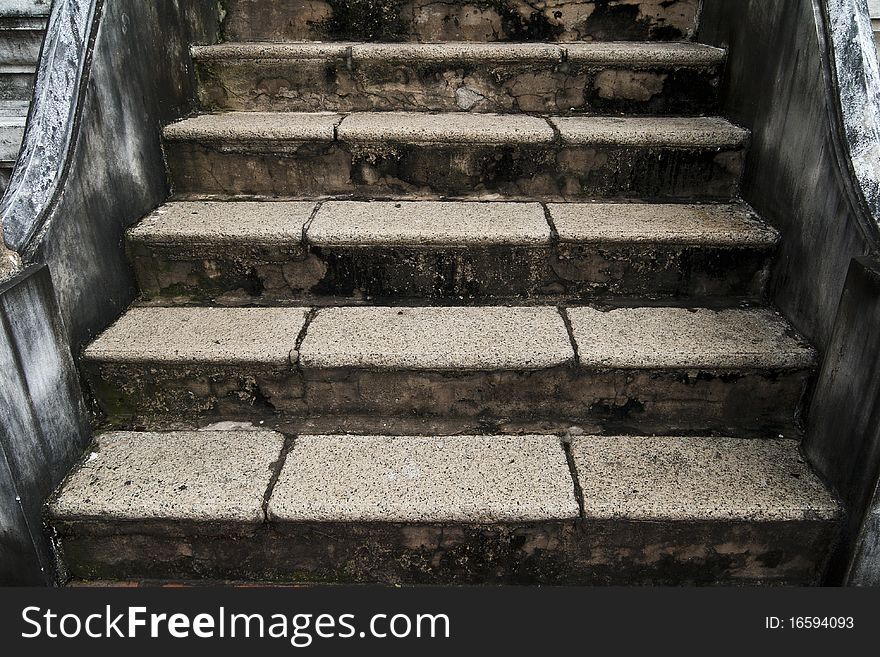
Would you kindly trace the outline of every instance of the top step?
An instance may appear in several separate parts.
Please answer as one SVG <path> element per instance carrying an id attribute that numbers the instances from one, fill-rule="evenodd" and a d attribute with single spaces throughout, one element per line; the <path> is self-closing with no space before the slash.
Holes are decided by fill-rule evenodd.
<path id="1" fill-rule="evenodd" d="M 536 2 L 525 0 L 376 0 L 226 0 L 223 32 L 226 39 L 236 41 L 328 40 L 441 42 L 446 41 L 527 41 L 686 40 L 692 38 L 695 30 L 699 0 L 556 0 Z"/>

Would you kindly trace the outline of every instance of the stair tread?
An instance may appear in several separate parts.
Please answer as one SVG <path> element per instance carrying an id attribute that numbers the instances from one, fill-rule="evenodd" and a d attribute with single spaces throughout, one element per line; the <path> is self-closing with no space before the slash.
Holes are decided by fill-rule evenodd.
<path id="1" fill-rule="evenodd" d="M 545 307 L 335 307 L 321 309 L 310 324 L 300 350 L 300 365 L 305 368 L 351 368 L 475 370 L 513 369 L 534 370 L 564 365 L 574 360 L 574 353 L 563 321 L 556 308 Z"/>
<path id="2" fill-rule="evenodd" d="M 307 42 L 232 42 L 192 48 L 193 58 L 203 62 L 250 60 L 289 60 L 335 58 L 351 56 L 352 60 L 409 61 L 561 61 L 565 58 L 581 63 L 643 65 L 713 66 L 724 62 L 725 50 L 698 43 L 603 42 L 585 43 L 449 42 L 438 43 L 390 42 Z"/>
<path id="3" fill-rule="evenodd" d="M 594 116 L 590 117 L 552 117 L 551 121 L 558 131 L 563 142 L 575 144 L 614 144 L 636 146 L 708 147 L 745 146 L 750 133 L 723 118 L 715 117 L 617 117 Z"/>
<path id="4" fill-rule="evenodd" d="M 290 351 L 295 347 L 298 335 L 305 321 L 307 310 L 303 308 L 277 307 L 249 308 L 197 307 L 162 307 L 158 308 L 134 307 L 126 312 L 88 347 L 85 353 L 86 359 L 108 362 L 187 362 L 289 364 Z"/>
<path id="5" fill-rule="evenodd" d="M 259 523 L 265 519 L 261 505 L 271 477 L 270 465 L 279 458 L 284 440 L 280 434 L 268 431 L 185 431 L 163 433 L 111 432 L 97 436 L 95 447 L 69 475 L 59 494 L 49 504 L 50 513 L 57 519 L 158 520 L 178 520 Z"/>
<path id="6" fill-rule="evenodd" d="M 51 517 L 63 521 L 172 521 L 242 523 L 278 522 L 431 523 L 509 523 L 575 520 L 580 516 L 570 468 L 557 435 L 497 436 L 299 436 L 294 439 L 276 483 L 270 490 L 271 467 L 282 455 L 284 437 L 270 431 L 237 431 L 115 432 L 99 435 L 94 449 L 68 477 L 48 507 Z M 795 440 L 761 441 L 720 437 L 581 436 L 572 439 L 571 452 L 587 520 L 762 522 L 832 521 L 839 516 L 839 505 L 800 456 Z M 261 508 L 268 492 L 266 516 Z"/>
<path id="7" fill-rule="evenodd" d="M 296 438 L 269 503 L 268 512 L 270 520 L 298 522 L 384 522 L 417 523 L 444 522 L 485 523 L 576 519 L 579 512 L 566 456 L 556 436 L 431 436 L 409 437 L 370 436 L 301 436 Z"/>
<path id="8" fill-rule="evenodd" d="M 294 112 L 229 112 L 217 114 L 204 114 L 165 127 L 164 138 L 171 141 L 192 140 L 215 142 L 256 140 L 263 141 L 330 141 L 378 143 L 397 141 L 408 143 L 463 143 L 486 144 L 515 143 L 552 143 L 555 139 L 554 125 L 563 142 L 574 144 L 609 144 L 626 146 L 715 147 L 744 146 L 750 133 L 724 119 L 716 117 L 554 117 L 544 118 L 519 114 L 496 114 L 397 112 L 359 112 L 350 114 Z"/>
<path id="9" fill-rule="evenodd" d="M 573 335 L 579 347 L 580 362 L 584 367 L 639 368 L 713 368 L 809 369 L 816 359 L 813 350 L 797 336 L 781 316 L 767 309 L 727 309 L 723 310 L 643 307 L 615 309 L 604 311 L 588 307 L 568 308 Z"/>
<path id="10" fill-rule="evenodd" d="M 315 246 L 368 245 L 394 245 L 545 244 L 551 240 L 551 231 L 540 202 L 400 201 L 323 201 L 283 201 L 253 202 L 186 201 L 166 203 L 127 232 L 131 241 L 147 244 L 193 244 L 227 246 L 275 243 L 289 245 L 305 239 Z M 550 203 L 546 206 L 562 243 L 644 243 L 744 247 L 771 247 L 779 241 L 778 232 L 758 219 L 746 205 L 727 204 Z"/>
<path id="11" fill-rule="evenodd" d="M 299 242 L 317 203 L 311 201 L 286 201 L 264 202 L 245 201 L 231 202 L 203 201 L 166 202 L 128 231 L 129 240 L 142 243 L 156 244 L 179 243 L 221 244 L 228 247 L 248 243 Z"/>
<path id="12" fill-rule="evenodd" d="M 739 204 L 678 204 L 572 203 L 562 204 L 552 203 L 547 206 L 561 242 L 642 242 L 744 246 L 771 246 L 779 241 L 779 233 L 756 217 L 749 207 Z"/>
<path id="13" fill-rule="evenodd" d="M 574 364 L 574 351 L 562 317 L 554 306 L 388 307 L 354 306 L 321 308 L 306 329 L 298 355 L 298 366 L 307 369 L 360 368 L 386 370 L 468 370 L 477 371 L 534 370 Z M 778 314 L 766 309 L 695 310 L 658 307 L 630 308 L 602 311 L 587 306 L 567 309 L 582 367 L 598 369 L 770 369 L 803 370 L 812 367 L 815 354 Z M 84 352 L 88 362 L 157 362 L 258 363 L 287 364 L 297 344 L 307 310 L 300 308 L 134 307 L 93 342 Z"/>
<path id="14" fill-rule="evenodd" d="M 705 520 L 773 521 L 795 521 L 805 519 L 833 520 L 839 513 L 839 505 L 802 458 L 795 440 L 754 440 L 717 437 L 630 437 L 582 436 L 573 438 L 571 450 L 580 485 L 583 489 L 584 511 L 586 519 L 612 519 L 692 521 Z"/>
<path id="15" fill-rule="evenodd" d="M 545 244 L 550 242 L 551 232 L 542 207 L 539 203 L 512 203 L 502 202 L 480 203 L 452 202 L 367 202 L 331 201 L 323 204 L 305 233 L 309 242 L 318 246 L 357 244 L 399 244 L 414 245 L 437 244 L 467 245 L 484 244 Z"/>

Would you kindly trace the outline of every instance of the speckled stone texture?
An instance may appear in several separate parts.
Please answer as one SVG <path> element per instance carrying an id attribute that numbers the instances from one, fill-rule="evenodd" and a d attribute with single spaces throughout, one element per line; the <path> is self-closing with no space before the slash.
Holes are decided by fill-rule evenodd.
<path id="1" fill-rule="evenodd" d="M 298 335 L 304 323 L 307 310 L 300 308 L 152 308 L 134 307 L 126 313 L 85 350 L 86 362 L 180 362 L 283 365 L 288 364 L 290 351 L 294 349 Z"/>
<path id="2" fill-rule="evenodd" d="M 323 204 L 307 230 L 308 243 L 323 247 L 348 245 L 389 244 L 416 246 L 423 245 L 445 245 L 472 246 L 480 244 L 546 244 L 550 242 L 551 232 L 541 205 L 537 203 L 482 203 L 395 201 L 354 202 L 330 201 Z"/>
<path id="3" fill-rule="evenodd" d="M 270 414 L 275 405 L 291 408 L 300 403 L 303 393 L 302 384 L 292 365 L 296 359 L 296 341 L 305 321 L 306 311 L 301 308 L 159 308 L 137 307 L 131 309 L 87 348 L 83 358 L 84 369 L 103 411 L 120 426 L 135 421 L 151 423 L 164 416 L 179 421 L 205 415 L 239 419 Z"/>
<path id="4" fill-rule="evenodd" d="M 682 437 L 617 437 L 585 436 L 574 439 L 572 447 L 573 458 L 584 493 L 584 510 L 586 518 L 604 519 L 625 518 L 634 520 L 683 521 L 721 520 L 767 522 L 771 521 L 832 520 L 839 514 L 839 506 L 800 455 L 797 440 L 758 441 L 724 438 Z"/>
<path id="5" fill-rule="evenodd" d="M 557 129 L 563 142 L 581 145 L 615 144 L 646 148 L 654 146 L 681 148 L 698 147 L 721 148 L 745 146 L 749 135 L 748 131 L 738 127 L 723 119 L 712 117 L 655 117 L 645 118 L 623 117 L 553 117 L 549 120 Z"/>
<path id="6" fill-rule="evenodd" d="M 300 351 L 300 363 L 303 368 L 316 369 L 468 370 L 486 371 L 501 370 L 537 370 L 561 366 L 573 361 L 574 355 L 562 318 L 554 308 L 447 307 L 443 308 L 350 307 L 322 309 L 311 323 Z"/>
<path id="7" fill-rule="evenodd" d="M 166 426 L 173 421 L 281 419 L 296 426 L 332 417 L 344 418 L 349 431 L 375 425 L 375 418 L 420 418 L 438 430 L 465 420 L 498 423 L 515 422 L 534 427 L 567 422 L 598 431 L 648 432 L 701 431 L 763 436 L 795 435 L 794 415 L 812 368 L 813 354 L 780 318 L 765 311 L 723 311 L 647 308 L 605 312 L 588 308 L 567 309 L 580 355 L 577 363 L 562 316 L 556 307 L 392 307 L 356 306 L 319 308 L 302 335 L 302 308 L 135 308 L 86 350 L 85 367 L 98 400 L 113 422 Z"/>
<path id="8" fill-rule="evenodd" d="M 262 502 L 271 478 L 270 465 L 280 457 L 283 440 L 282 435 L 267 431 L 205 431 L 164 433 L 113 432 L 101 434 L 81 464 L 67 478 L 48 507 L 55 520 L 68 521 L 95 519 L 110 522 L 177 520 L 185 522 L 238 523 L 263 523 Z"/>
<path id="9" fill-rule="evenodd" d="M 605 311 L 584 307 L 568 309 L 574 337 L 579 346 L 580 364 L 585 367 L 632 369 L 658 369 L 699 368 L 720 370 L 743 368 L 750 369 L 807 370 L 813 367 L 816 354 L 779 315 L 767 310 L 726 309 L 722 310 L 671 308 L 629 308 Z"/>
<path id="10" fill-rule="evenodd" d="M 323 268 L 314 258 L 310 258 L 303 243 L 303 232 L 316 207 L 315 202 L 265 203 L 176 202 L 164 205 L 128 231 L 126 240 L 128 256 L 135 270 L 143 297 L 202 301 L 280 296 L 290 297 L 298 291 L 307 289 L 321 279 Z"/>
<path id="11" fill-rule="evenodd" d="M 66 565 L 76 578 L 239 578 L 255 580 L 406 583 L 683 584 L 809 584 L 815 582 L 841 509 L 800 457 L 794 440 L 754 441 L 715 437 L 574 436 L 570 462 L 557 436 L 417 436 L 307 435 L 286 439 L 274 432 L 229 430 L 156 433 L 105 433 L 55 496 L 48 509 Z M 575 495 L 575 477 L 583 498 L 583 514 Z"/>
<path id="12" fill-rule="evenodd" d="M 127 247 L 143 296 L 165 302 L 234 304 L 274 300 L 307 302 L 322 297 L 378 300 L 397 298 L 432 299 L 516 299 L 567 300 L 621 295 L 761 298 L 779 235 L 744 206 L 580 203 L 549 204 L 546 210 L 559 238 L 555 240 L 544 209 L 539 203 L 400 201 L 310 201 L 306 202 L 178 202 L 165 205 L 128 232 Z"/>
<path id="13" fill-rule="evenodd" d="M 279 533 L 293 546 L 280 557 L 279 567 L 302 577 L 326 581 L 435 582 L 563 582 L 579 512 L 566 457 L 557 436 L 539 436 L 456 436 L 452 437 L 304 436 L 296 439 L 271 498 L 267 514 Z"/>
<path id="14" fill-rule="evenodd" d="M 756 217 L 746 206 L 733 205 L 568 203 L 548 205 L 548 211 L 559 238 L 552 264 L 554 277 L 565 294 L 599 298 L 620 295 L 640 297 L 707 297 L 762 299 L 779 238 L 778 233 Z"/>
<path id="15" fill-rule="evenodd" d="M 523 144 L 548 143 L 554 139 L 553 131 L 544 119 L 519 115 L 504 116 L 488 115 L 464 115 L 380 112 L 376 113 L 358 113 L 347 116 L 337 129 L 340 141 L 358 143 L 383 143 L 387 141 L 406 143 Z"/>
<path id="16" fill-rule="evenodd" d="M 523 112 L 562 114 L 590 112 L 701 114 L 714 110 L 725 51 L 693 43 L 592 43 L 572 45 L 460 42 L 456 43 L 367 43 L 345 44 L 309 43 L 227 43 L 194 49 L 193 54 L 198 66 L 200 100 L 206 110 L 289 111 L 414 111 Z"/>
<path id="17" fill-rule="evenodd" d="M 471 523 L 482 524 L 577 519 L 579 512 L 565 454 L 556 436 L 450 436 L 446 437 L 380 436 L 298 436 L 276 485 L 268 510 L 270 519 L 281 522 L 426 523 Z"/>
<path id="18" fill-rule="evenodd" d="M 334 115 L 305 120 L 303 114 L 255 114 L 247 121 L 236 112 L 187 120 L 165 129 L 171 136 L 165 146 L 173 185 L 179 194 L 264 195 L 297 198 L 344 194 L 364 199 L 413 194 L 425 198 L 471 198 L 497 194 L 559 201 L 607 197 L 729 200 L 738 191 L 747 132 L 719 119 L 690 118 L 662 119 L 554 118 L 564 136 L 558 144 L 548 121 L 526 115 L 391 113 L 359 113 L 346 116 L 336 128 L 337 141 L 328 141 Z"/>
<path id="19" fill-rule="evenodd" d="M 841 508 L 801 458 L 796 440 L 756 441 L 709 437 L 629 437 L 585 436 L 574 438 L 571 449 L 584 500 L 584 522 L 576 567 L 588 583 L 699 584 L 738 583 L 815 584 L 821 574 L 828 544 L 833 538 Z"/>
<path id="20" fill-rule="evenodd" d="M 739 205 L 720 205 L 611 203 L 548 204 L 550 216 L 562 242 L 615 243 L 629 244 L 642 242 L 664 244 L 718 246 L 751 246 L 770 249 L 780 240 L 778 232 L 760 220 L 747 207 Z"/>
<path id="21" fill-rule="evenodd" d="M 547 0 L 536 3 L 523 0 L 457 0 L 440 4 L 432 0 L 346 0 L 339 2 L 321 0 L 293 5 L 282 0 L 228 0 L 224 6 L 227 11 L 223 27 L 227 39 L 265 41 L 288 40 L 453 41 L 520 41 L 665 40 L 689 39 L 694 34 L 698 4 L 697 0 Z"/>
<path id="22" fill-rule="evenodd" d="M 168 142 L 195 140 L 212 143 L 224 144 L 250 140 L 303 141 L 334 141 L 334 129 L 343 118 L 339 115 L 327 112 L 307 113 L 261 113 L 231 112 L 223 114 L 202 114 L 167 126 L 163 132 L 164 139 Z"/>

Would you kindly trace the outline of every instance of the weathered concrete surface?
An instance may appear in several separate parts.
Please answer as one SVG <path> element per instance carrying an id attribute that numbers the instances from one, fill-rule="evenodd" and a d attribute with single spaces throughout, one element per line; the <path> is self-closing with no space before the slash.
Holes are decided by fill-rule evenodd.
<path id="1" fill-rule="evenodd" d="M 38 60 L 46 28 L 47 21 L 46 16 L 15 16 L 11 17 L 0 13 L 0 62 L 7 64 L 33 64 Z"/>
<path id="2" fill-rule="evenodd" d="M 351 194 L 362 199 L 404 194 L 463 197 L 500 193 L 508 196 L 568 200 L 614 196 L 624 197 L 728 200 L 737 193 L 746 132 L 718 119 L 655 119 L 561 118 L 553 120 L 566 135 L 556 144 L 553 131 L 543 119 L 518 115 L 467 114 L 371 113 L 349 115 L 337 126 L 338 141 L 328 142 L 324 132 L 318 140 L 290 141 L 285 139 L 299 131 L 299 114 L 259 115 L 232 113 L 184 121 L 166 130 L 166 151 L 174 187 L 177 194 L 250 194 L 304 198 L 330 194 Z"/>
<path id="3" fill-rule="evenodd" d="M 551 231 L 540 203 L 486 203 L 395 201 L 355 202 L 329 201 L 322 204 L 308 228 L 306 236 L 309 243 L 319 247 L 388 244 L 416 246 L 429 244 L 467 246 L 482 244 L 540 245 L 550 243 Z"/>
<path id="4" fill-rule="evenodd" d="M 575 424 L 597 431 L 648 433 L 708 431 L 754 436 L 796 435 L 795 416 L 812 367 L 811 350 L 787 335 L 785 325 L 775 316 L 734 311 L 706 323 L 704 314 L 665 308 L 636 310 L 638 322 L 627 325 L 626 310 L 606 314 L 621 321 L 584 323 L 578 313 L 601 319 L 600 311 L 569 309 L 581 358 L 577 366 L 562 317 L 551 307 L 516 308 L 486 307 L 393 308 L 353 307 L 320 309 L 297 341 L 298 322 L 272 328 L 260 319 L 282 311 L 270 308 L 245 309 L 250 320 L 224 326 L 216 346 L 207 327 L 193 350 L 190 337 L 167 339 L 162 353 L 182 355 L 153 359 L 146 327 L 162 324 L 169 308 L 139 308 L 140 318 L 130 340 L 121 328 L 132 320 L 125 320 L 86 352 L 87 368 L 100 405 L 117 426 L 140 422 L 166 426 L 172 421 L 271 420 L 296 426 L 320 426 L 322 417 L 344 418 L 347 431 L 376 425 L 375 418 L 386 418 L 389 424 L 414 418 L 430 420 L 429 428 L 454 432 L 477 420 L 494 427 Z M 253 324 L 264 334 L 283 333 L 284 342 L 271 342 L 271 364 L 224 358 L 225 345 L 253 339 Z M 619 354 L 612 363 L 594 355 L 604 344 L 617 347 Z M 706 356 L 695 345 L 723 341 Z M 207 315 L 221 309 L 176 309 Z M 102 342 L 114 348 L 102 356 Z M 630 338 L 624 345 L 619 336 L 623 330 Z"/>
<path id="5" fill-rule="evenodd" d="M 200 102 L 205 109 L 264 111 L 433 111 L 522 112 L 564 114 L 585 112 L 706 114 L 714 108 L 724 51 L 695 44 L 585 44 L 568 47 L 540 43 L 428 43 L 376 43 L 330 44 L 323 43 L 229 44 L 194 48 L 193 55 L 198 65 Z"/>
<path id="6" fill-rule="evenodd" d="M 574 438 L 571 450 L 584 501 L 584 526 L 578 553 L 577 566 L 590 583 L 665 584 L 737 582 L 803 584 L 818 583 L 835 533 L 840 507 L 800 457 L 796 441 L 782 440 L 756 441 L 721 438 L 651 438 L 583 436 Z"/>
<path id="7" fill-rule="evenodd" d="M 807 411 L 807 452 L 818 471 L 827 474 L 846 500 L 858 506 L 866 502 L 877 481 L 876 460 L 866 454 L 876 452 L 873 413 L 877 390 L 862 377 L 873 357 L 870 334 L 858 327 L 873 325 L 875 302 L 870 294 L 856 304 L 846 299 L 845 282 L 853 258 L 874 255 L 880 234 L 876 224 L 877 183 L 877 65 L 863 54 L 871 48 L 863 5 L 846 0 L 804 3 L 727 0 L 705 2 L 699 40 L 729 48 L 728 74 L 722 93 L 723 112 L 753 131 L 742 196 L 784 235 L 768 289 L 777 306 L 829 361 L 818 386 L 821 391 Z M 852 562 L 852 526 L 848 527 L 827 583 L 843 583 Z M 838 307 L 847 308 L 845 315 L 852 324 L 851 334 L 838 317 Z M 839 375 L 830 375 L 840 365 Z"/>
<path id="8" fill-rule="evenodd" d="M 574 355 L 562 317 L 553 307 L 411 307 L 338 307 L 321 309 L 310 325 L 300 350 L 300 365 L 306 369 L 363 369 L 476 371 L 539 370 L 564 365 L 573 361 Z"/>
<path id="9" fill-rule="evenodd" d="M 880 348 L 876 328 L 880 315 L 880 269 L 874 260 L 862 258 L 853 261 L 848 274 L 827 354 L 818 375 L 807 426 L 804 450 L 816 469 L 840 494 L 849 511 L 833 563 L 831 581 L 870 586 L 880 584 L 880 567 L 877 560 L 877 481 L 880 474 L 880 440 L 878 418 L 880 394 L 876 373 L 880 363 Z"/>
<path id="10" fill-rule="evenodd" d="M 814 584 L 834 533 L 839 507 L 800 458 L 795 441 L 749 441 L 720 438 L 575 437 L 571 445 L 571 466 L 557 435 L 491 436 L 297 436 L 285 441 L 272 432 L 207 431 L 158 434 L 109 433 L 71 476 L 49 509 L 72 576 L 80 578 L 234 578 L 296 581 L 408 583 L 677 584 Z M 583 514 L 574 491 L 583 491 Z"/>
<path id="11" fill-rule="evenodd" d="M 839 514 L 839 505 L 801 457 L 796 440 L 757 441 L 711 437 L 613 437 L 586 436 L 574 438 L 572 454 L 584 492 L 584 512 L 587 519 L 626 518 L 632 520 L 678 521 L 723 520 L 758 522 L 815 520 L 833 521 Z"/>
<path id="12" fill-rule="evenodd" d="M 42 507 L 51 492 L 78 458 L 91 437 L 77 372 L 59 316 L 51 281 L 46 267 L 31 267 L 0 284 L 0 406 L 3 410 L 3 420 L 0 424 L 0 553 L 0 582 L 6 584 L 50 585 L 54 579 L 55 561 L 42 531 Z"/>
<path id="13" fill-rule="evenodd" d="M 280 456 L 284 440 L 280 434 L 266 431 L 195 431 L 160 433 L 113 432 L 101 434 L 79 466 L 70 473 L 47 507 L 58 529 L 90 519 L 121 524 L 140 521 L 179 521 L 182 525 L 204 522 L 228 523 L 232 525 L 263 523 L 264 517 L 262 505 L 272 474 L 271 466 Z"/>
<path id="14" fill-rule="evenodd" d="M 84 354 L 85 362 L 163 362 L 285 365 L 289 363 L 289 355 L 304 324 L 307 310 L 302 308 L 221 308 L 209 307 L 151 308 L 133 307 L 87 348 Z"/>
<path id="15" fill-rule="evenodd" d="M 170 414 L 241 413 L 245 415 L 268 412 L 270 402 L 292 407 L 302 396 L 302 387 L 292 369 L 298 335 L 305 320 L 306 310 L 297 308 L 133 308 L 93 343 L 84 353 L 84 366 L 96 396 L 102 400 L 103 410 L 112 418 Z"/>
<path id="16" fill-rule="evenodd" d="M 129 231 L 127 245 L 143 296 L 168 302 L 214 301 L 225 304 L 275 300 L 382 299 L 389 298 L 484 299 L 540 298 L 560 300 L 619 296 L 760 298 L 779 235 L 744 206 L 585 203 L 549 204 L 546 211 L 539 203 L 402 201 L 314 201 L 305 202 L 188 202 L 167 204 Z M 555 239 L 547 218 L 557 230 Z"/>
<path id="17" fill-rule="evenodd" d="M 557 436 L 354 436 L 298 436 L 273 491 L 268 510 L 270 520 L 289 523 L 307 522 L 396 523 L 450 523 L 499 524 L 519 522 L 573 520 L 580 515 L 564 451 Z"/>
<path id="18" fill-rule="evenodd" d="M 148 297 L 196 298 L 208 300 L 218 297 L 288 297 L 313 285 L 322 275 L 321 262 L 309 257 L 303 244 L 303 231 L 317 205 L 313 202 L 241 203 L 183 202 L 166 204 L 144 219 L 127 233 L 127 248 L 142 295 Z"/>
<path id="19" fill-rule="evenodd" d="M 407 0 L 403 3 L 384 0 L 319 0 L 292 6 L 279 0 L 266 3 L 255 0 L 226 0 L 223 30 L 228 40 L 296 40 L 441 41 L 538 41 L 686 39 L 694 33 L 698 4 L 695 0 L 548 0 L 537 3 L 520 0 L 457 0 L 447 3 L 437 3 L 432 0 Z"/>
<path id="20" fill-rule="evenodd" d="M 626 308 L 604 311 L 586 307 L 568 309 L 573 335 L 579 346 L 579 359 L 582 366 L 604 368 L 636 369 L 640 368 L 655 369 L 690 367 L 719 370 L 743 368 L 774 370 L 809 370 L 814 366 L 816 354 L 790 327 L 779 315 L 767 310 L 658 308 L 654 307 Z"/>
<path id="21" fill-rule="evenodd" d="M 627 295 L 638 297 L 731 297 L 762 298 L 779 234 L 757 218 L 748 208 L 737 205 L 696 205 L 568 203 L 548 205 L 548 210 L 559 240 L 552 266 L 556 278 L 567 294 L 584 297 Z"/>
<path id="22" fill-rule="evenodd" d="M 48 58 L 43 62 L 45 87 L 34 107 L 34 138 L 28 148 L 29 166 L 22 168 L 22 183 L 29 191 L 4 200 L 4 236 L 30 261 L 50 263 L 64 321 L 75 351 L 116 318 L 135 296 L 134 282 L 121 245 L 125 229 L 160 204 L 169 192 L 158 128 L 194 110 L 194 76 L 191 66 L 183 66 L 191 42 L 211 42 L 217 38 L 217 4 L 180 0 L 169 3 L 109 3 L 96 18 L 90 0 L 58 0 L 58 23 Z M 77 126 L 78 137 L 71 139 L 72 129 L 47 129 L 57 125 Z M 54 193 L 63 184 L 64 194 Z M 75 112 L 77 121 L 68 121 Z"/>

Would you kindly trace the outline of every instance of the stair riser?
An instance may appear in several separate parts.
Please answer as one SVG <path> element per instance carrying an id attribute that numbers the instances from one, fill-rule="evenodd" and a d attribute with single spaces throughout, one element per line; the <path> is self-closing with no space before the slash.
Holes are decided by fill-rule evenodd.
<path id="1" fill-rule="evenodd" d="M 356 198 L 373 198 L 409 194 L 425 198 L 453 197 L 472 198 L 495 193 L 512 197 L 539 197 L 545 200 L 581 200 L 599 198 L 681 199 L 728 200 L 737 194 L 744 157 L 742 148 L 635 148 L 616 145 L 528 144 L 349 144 L 342 142 L 257 143 L 244 145 L 214 146 L 195 142 L 175 141 L 165 144 L 175 193 L 182 195 L 228 195 L 245 194 L 299 198 L 349 194 Z"/>
<path id="2" fill-rule="evenodd" d="M 6 64 L 34 64 L 38 61 L 44 34 L 42 30 L 0 30 L 0 60 Z"/>
<path id="3" fill-rule="evenodd" d="M 30 100 L 33 92 L 35 77 L 34 73 L 4 73 L 0 75 L 0 100 L 4 101 L 9 100 L 17 101 Z"/>
<path id="4" fill-rule="evenodd" d="M 560 523 L 505 525 L 407 525 L 376 523 L 267 524 L 245 532 L 234 526 L 223 532 L 194 523 L 178 523 L 177 527 L 145 525 L 127 533 L 122 527 L 84 521 L 60 524 L 57 536 L 70 576 L 83 579 L 218 579 L 405 584 L 667 584 L 815 584 L 832 534 L 833 523 L 806 520 L 790 522 L 640 522 L 591 520 Z"/>
<path id="5" fill-rule="evenodd" d="M 466 246 L 421 248 L 394 246 L 344 246 L 252 248 L 239 245 L 200 249 L 185 245 L 129 244 L 129 253 L 144 297 L 172 302 L 208 302 L 220 298 L 230 301 L 265 302 L 321 298 L 378 299 L 398 297 L 445 300 L 539 298 L 582 299 L 615 296 L 657 297 L 714 296 L 758 299 L 762 296 L 772 250 L 763 248 L 683 247 L 672 245 L 626 245 Z"/>
<path id="6" fill-rule="evenodd" d="M 333 416 L 345 417 L 348 430 L 357 430 L 359 417 L 422 418 L 441 428 L 448 418 L 450 427 L 460 427 L 462 418 L 498 425 L 507 421 L 566 422 L 598 432 L 607 431 L 640 434 L 708 431 L 742 435 L 795 434 L 794 417 L 810 372 L 747 371 L 725 372 L 669 370 L 595 370 L 562 367 L 535 371 L 426 371 L 274 368 L 264 365 L 246 366 L 92 363 L 87 368 L 95 395 L 112 425 L 157 427 L 188 417 L 191 421 L 252 420 L 308 421 L 310 417 Z"/>
<path id="7" fill-rule="evenodd" d="M 710 113 L 714 108 L 720 78 L 718 68 L 649 67 L 639 68 L 589 66 L 571 62 L 431 62 L 427 63 L 375 61 L 355 62 L 350 69 L 344 58 L 325 60 L 204 62 L 199 66 L 201 103 L 207 110 L 282 111 L 448 111 L 549 113 L 559 115 L 583 113 L 680 114 Z"/>
<path id="8" fill-rule="evenodd" d="M 226 12 L 223 29 L 226 38 L 233 41 L 264 40 L 419 41 L 538 41 L 688 39 L 693 33 L 699 1 L 695 0 L 558 0 L 541 10 L 525 0 L 457 0 L 441 3 L 430 0 L 319 0 L 291 3 L 281 0 L 227 0 L 224 4 Z"/>

